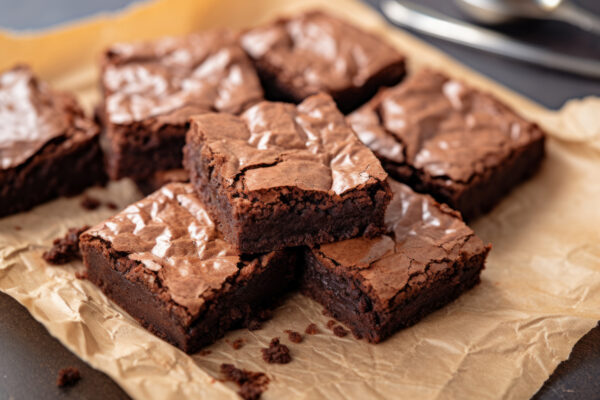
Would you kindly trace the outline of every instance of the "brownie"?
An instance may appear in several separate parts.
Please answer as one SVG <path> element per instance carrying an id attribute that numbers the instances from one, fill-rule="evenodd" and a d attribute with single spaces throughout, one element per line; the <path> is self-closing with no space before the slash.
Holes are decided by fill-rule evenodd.
<path id="1" fill-rule="evenodd" d="M 389 180 L 394 194 L 386 213 L 387 234 L 372 239 L 358 238 L 305 250 L 305 266 L 300 284 L 302 293 L 321 303 L 332 316 L 345 324 L 358 337 L 376 343 L 385 339 L 401 328 L 410 326 L 426 315 L 452 301 L 465 291 L 478 283 L 490 246 L 483 243 L 461 219 L 459 214 L 446 205 L 435 202 L 430 196 L 415 193 L 406 185 Z M 340 337 L 344 335 L 341 327 L 333 332 Z"/>
<path id="2" fill-rule="evenodd" d="M 130 177 L 136 180 L 148 179 L 156 171 L 181 168 L 182 150 L 190 116 L 212 111 L 219 112 L 238 113 L 263 98 L 263 92 L 257 75 L 251 61 L 237 42 L 237 35 L 227 30 L 214 30 L 179 38 L 164 38 L 157 41 L 114 45 L 104 53 L 101 83 L 104 94 L 103 108 L 97 112 L 105 127 L 102 143 L 106 156 L 106 167 L 111 179 Z"/>
<path id="3" fill-rule="evenodd" d="M 390 86 L 399 82 L 405 74 L 405 57 L 379 37 L 362 30 L 344 21 L 319 11 L 312 11 L 289 18 L 280 19 L 265 26 L 250 30 L 243 34 L 241 41 L 243 47 L 254 61 L 267 95 L 267 99 L 299 102 L 311 95 L 321 92 L 329 93 L 344 113 L 351 111 L 374 95 L 381 86 Z"/>
<path id="4" fill-rule="evenodd" d="M 106 295 L 153 333 L 190 354 L 223 336 L 227 330 L 243 326 L 251 320 L 284 291 L 294 279 L 296 257 L 293 249 L 252 256 L 242 256 L 224 240 L 189 184 L 171 183 L 100 224 L 83 233 L 80 238 L 80 245 L 89 280 L 101 288 Z"/>
<path id="5" fill-rule="evenodd" d="M 288 103 L 262 102 L 250 108 L 240 116 L 212 113 L 193 117 L 184 152 L 184 164 L 196 189 L 227 240 L 243 253 L 259 253 L 294 246 L 332 242 L 365 234 L 371 236 L 380 233 L 384 226 L 384 212 L 391 195 L 384 170 L 375 155 L 360 142 L 329 95 L 319 94 L 308 98 L 298 106 Z"/>
<path id="6" fill-rule="evenodd" d="M 52 90 L 47 84 L 38 80 L 27 66 L 17 66 L 0 74 L 0 217 L 27 210 L 41 203 L 62 196 L 75 195 L 92 185 L 105 183 L 106 179 L 103 169 L 98 127 L 84 113 L 72 95 Z"/>
<path id="7" fill-rule="evenodd" d="M 181 167 L 177 169 L 163 170 L 157 171 L 148 178 L 135 181 L 136 185 L 141 192 L 145 195 L 152 193 L 168 183 L 178 182 L 185 183 L 189 181 L 189 177 L 187 171 Z"/>
<path id="8" fill-rule="evenodd" d="M 523 119 L 508 107 L 490 95 L 471 88 L 462 82 L 447 77 L 440 73 L 429 70 L 423 70 L 408 78 L 401 84 L 393 88 L 383 90 L 371 101 L 349 116 L 348 120 L 363 142 L 369 146 L 381 160 L 384 167 L 392 177 L 409 185 L 419 192 L 427 193 L 462 213 L 464 218 L 469 220 L 488 211 L 513 187 L 534 173 L 538 168 L 544 156 L 544 134 L 538 126 Z"/>

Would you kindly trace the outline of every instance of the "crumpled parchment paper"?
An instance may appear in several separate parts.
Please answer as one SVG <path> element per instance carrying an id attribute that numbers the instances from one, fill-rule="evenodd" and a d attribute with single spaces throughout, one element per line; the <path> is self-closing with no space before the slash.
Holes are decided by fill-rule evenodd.
<path id="1" fill-rule="evenodd" d="M 377 346 L 350 337 L 338 338 L 327 329 L 321 306 L 298 294 L 291 294 L 261 331 L 236 330 L 209 348 L 211 354 L 189 356 L 150 334 L 88 282 L 75 278 L 74 272 L 83 267 L 78 261 L 63 267 L 45 265 L 40 254 L 70 227 L 97 223 L 115 212 L 105 207 L 89 212 L 79 207 L 79 198 L 56 200 L 28 212 L 0 220 L 0 290 L 19 300 L 54 336 L 85 361 L 108 374 L 133 397 L 138 399 L 237 398 L 235 385 L 220 382 L 219 365 L 223 362 L 269 374 L 271 382 L 263 398 L 349 399 L 382 398 L 463 399 L 528 398 L 535 393 L 581 337 L 595 326 L 600 317 L 600 116 L 600 98 L 572 100 L 557 112 L 549 111 L 482 77 L 408 34 L 385 24 L 375 12 L 354 0 L 306 1 L 246 0 L 165 0 L 135 5 L 122 12 L 39 33 L 14 34 L 0 31 L 0 70 L 19 62 L 31 63 L 38 74 L 58 88 L 75 91 L 88 110 L 99 100 L 97 59 L 101 49 L 112 42 L 178 34 L 218 26 L 242 27 L 262 23 L 278 15 L 321 6 L 385 37 L 410 57 L 410 71 L 428 64 L 494 93 L 549 131 L 548 155 L 538 175 L 515 190 L 491 213 L 472 224 L 478 235 L 494 244 L 480 285 L 453 303 Z M 94 188 L 87 193 L 123 206 L 141 197 L 130 181 L 120 181 L 104 189 Z M 290 347 L 293 361 L 286 365 L 270 365 L 261 360 L 260 349 L 277 335 Z M 317 323 L 322 333 L 305 337 L 301 344 L 290 343 L 284 329 L 303 331 L 309 323 Z M 239 338 L 246 340 L 242 349 L 234 350 L 230 343 Z"/>

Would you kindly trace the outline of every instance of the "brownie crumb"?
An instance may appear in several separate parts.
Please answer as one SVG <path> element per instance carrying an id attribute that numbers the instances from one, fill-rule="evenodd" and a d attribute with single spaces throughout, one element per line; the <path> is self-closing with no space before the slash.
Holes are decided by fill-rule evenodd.
<path id="1" fill-rule="evenodd" d="M 84 280 L 88 278 L 88 276 L 87 271 L 83 270 L 85 271 L 78 271 L 75 273 L 75 277 L 78 279 Z"/>
<path id="2" fill-rule="evenodd" d="M 82 257 L 79 248 L 79 236 L 90 227 L 86 225 L 80 228 L 71 228 L 63 238 L 58 238 L 53 241 L 53 247 L 49 250 L 43 253 L 43 259 L 50 264 L 59 265 L 65 264 L 76 259 L 81 259 Z"/>
<path id="3" fill-rule="evenodd" d="M 22 229 L 22 227 L 17 225 L 13 227 L 15 228 L 14 229 L 17 231 L 23 230 Z"/>
<path id="4" fill-rule="evenodd" d="M 207 349 L 203 350 L 202 350 L 198 352 L 198 355 L 202 356 L 206 356 L 212 353 L 212 351 L 210 350 L 205 350 Z"/>
<path id="5" fill-rule="evenodd" d="M 288 337 L 291 342 L 296 343 L 301 343 L 303 339 L 303 336 L 298 332 L 290 330 L 285 330 L 284 332 L 288 334 Z"/>
<path id="6" fill-rule="evenodd" d="M 340 337 L 345 337 L 348 333 L 348 331 L 346 329 L 339 325 L 338 325 L 334 327 L 333 332 L 335 336 Z"/>
<path id="7" fill-rule="evenodd" d="M 269 381 L 268 377 L 263 373 L 239 369 L 231 364 L 221 364 L 220 369 L 226 380 L 236 383 L 241 389 L 237 392 L 243 400 L 258 400 L 261 396 L 263 392 L 267 389 Z"/>
<path id="8" fill-rule="evenodd" d="M 81 199 L 80 206 L 87 210 L 94 210 L 98 208 L 101 204 L 101 202 L 97 199 L 93 197 L 86 195 Z"/>
<path id="9" fill-rule="evenodd" d="M 63 387 L 72 386 L 76 384 L 81 378 L 80 372 L 77 368 L 73 367 L 68 367 L 60 370 L 58 376 L 56 383 L 57 387 Z"/>
<path id="10" fill-rule="evenodd" d="M 319 329 L 315 323 L 310 323 L 305 330 L 305 333 L 310 335 L 314 335 L 319 333 L 320 332 Z"/>
<path id="11" fill-rule="evenodd" d="M 251 331 L 253 331 L 260 330 L 262 327 L 262 322 L 258 320 L 254 319 L 256 320 L 251 320 L 248 324 L 247 328 Z"/>
<path id="12" fill-rule="evenodd" d="M 242 348 L 245 342 L 246 341 L 242 338 L 239 338 L 232 342 L 231 345 L 232 346 L 234 350 L 238 350 L 238 349 Z"/>
<path id="13" fill-rule="evenodd" d="M 333 329 L 333 327 L 338 323 L 334 320 L 329 320 L 326 325 L 329 330 Z"/>
<path id="14" fill-rule="evenodd" d="M 118 208 L 118 206 L 113 202 L 109 202 L 105 203 L 106 207 L 112 210 L 117 210 Z"/>
<path id="15" fill-rule="evenodd" d="M 291 362 L 291 357 L 289 348 L 285 345 L 281 344 L 278 337 L 272 339 L 268 348 L 262 349 L 262 354 L 263 360 L 269 363 L 286 364 Z"/>

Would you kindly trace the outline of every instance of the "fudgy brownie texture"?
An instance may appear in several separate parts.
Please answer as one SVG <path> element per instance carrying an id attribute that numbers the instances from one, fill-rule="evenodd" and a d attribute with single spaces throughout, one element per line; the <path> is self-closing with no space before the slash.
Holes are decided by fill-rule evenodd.
<path id="1" fill-rule="evenodd" d="M 298 106 L 288 103 L 262 102 L 250 108 L 240 116 L 212 113 L 193 117 L 184 152 L 184 164 L 196 189 L 227 240 L 243 253 L 259 253 L 294 246 L 332 242 L 362 235 L 376 235 L 382 231 L 384 223 L 384 212 L 391 195 L 386 179 L 387 175 L 378 160 L 368 148 L 362 144 L 347 124 L 329 95 L 319 94 L 308 98 Z"/>
<path id="2" fill-rule="evenodd" d="M 420 192 L 428 193 L 462 213 L 464 218 L 468 220 L 488 211 L 513 187 L 534 173 L 538 168 L 544 156 L 544 133 L 536 124 L 526 121 L 505 105 L 491 96 L 469 87 L 463 83 L 430 70 L 423 70 L 408 78 L 398 86 L 381 91 L 376 97 L 347 118 L 361 140 L 371 148 L 380 159 L 384 167 L 391 176 Z"/>
<path id="3" fill-rule="evenodd" d="M 0 217 L 27 210 L 34 206 L 57 197 L 75 195 L 92 185 L 105 183 L 106 179 L 102 164 L 102 155 L 98 141 L 99 130 L 96 124 L 86 117 L 72 95 L 51 90 L 47 85 L 36 78 L 27 66 L 18 66 L 0 74 Z"/>
<path id="4" fill-rule="evenodd" d="M 154 172 L 151 177 L 142 180 L 138 180 L 135 182 L 137 187 L 144 195 L 148 195 L 159 189 L 163 186 L 169 183 L 178 182 L 184 183 L 189 181 L 189 175 L 185 169 L 180 168 L 180 169 L 163 170 Z"/>
<path id="5" fill-rule="evenodd" d="M 111 179 L 118 179 L 126 176 L 138 180 L 148 179 L 156 171 L 181 168 L 182 150 L 190 116 L 211 111 L 219 112 L 238 113 L 263 98 L 263 92 L 257 75 L 251 61 L 238 44 L 236 34 L 226 30 L 213 30 L 180 38 L 168 38 L 150 42 L 114 45 L 106 51 L 104 56 L 101 81 L 104 94 L 104 104 L 98 115 L 105 126 L 102 143 L 106 156 L 106 167 Z"/>
<path id="6" fill-rule="evenodd" d="M 405 57 L 381 39 L 342 20 L 318 11 L 313 11 L 290 18 L 283 18 L 267 25 L 247 31 L 242 37 L 241 44 L 254 61 L 266 91 L 267 99 L 300 102 L 309 96 L 322 92 L 328 93 L 334 98 L 342 112 L 349 112 L 372 97 L 381 86 L 390 86 L 399 82 L 405 74 Z"/>
<path id="7" fill-rule="evenodd" d="M 105 294 L 153 333 L 189 353 L 193 352 L 223 336 L 227 330 L 245 325 L 287 288 L 294 279 L 296 258 L 293 249 L 254 256 L 242 256 L 223 239 L 189 184 L 172 183 L 166 186 L 84 233 L 80 236 L 80 244 L 89 280 L 99 286 Z"/>
<path id="8" fill-rule="evenodd" d="M 50 264 L 59 265 L 65 264 L 74 260 L 82 258 L 79 246 L 79 238 L 82 233 L 90 228 L 90 227 L 86 225 L 79 228 L 70 228 L 65 236 L 61 238 L 58 238 L 53 241 L 53 245 L 51 249 L 43 253 L 42 258 Z"/>
<path id="9" fill-rule="evenodd" d="M 437 203 L 429 196 L 415 193 L 408 186 L 389 180 L 394 195 L 386 213 L 387 234 L 373 239 L 358 238 L 305 250 L 305 265 L 301 283 L 302 292 L 322 304 L 333 317 L 343 322 L 358 337 L 376 343 L 385 339 L 398 330 L 413 324 L 426 315 L 448 303 L 479 282 L 480 274 L 490 247 L 485 245 L 461 219 L 459 214 L 444 204 Z M 333 332 L 340 337 L 344 334 L 341 329 Z"/>

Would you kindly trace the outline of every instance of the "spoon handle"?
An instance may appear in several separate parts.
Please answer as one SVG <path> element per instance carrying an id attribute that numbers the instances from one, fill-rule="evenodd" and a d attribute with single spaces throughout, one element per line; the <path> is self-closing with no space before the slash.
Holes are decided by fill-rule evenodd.
<path id="1" fill-rule="evenodd" d="M 569 2 L 563 2 L 554 10 L 552 14 L 555 18 L 572 24 L 592 33 L 600 34 L 600 18 L 590 12 L 579 7 Z"/>
<path id="2" fill-rule="evenodd" d="M 394 23 L 428 35 L 481 50 L 546 67 L 565 71 L 594 78 L 600 78 L 600 62 L 589 59 L 568 56 L 536 47 L 510 38 L 504 35 L 435 13 L 425 8 L 408 2 L 395 0 L 382 0 L 379 4 L 384 15 Z"/>

